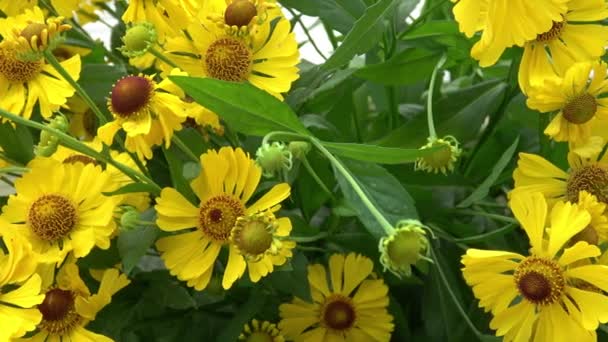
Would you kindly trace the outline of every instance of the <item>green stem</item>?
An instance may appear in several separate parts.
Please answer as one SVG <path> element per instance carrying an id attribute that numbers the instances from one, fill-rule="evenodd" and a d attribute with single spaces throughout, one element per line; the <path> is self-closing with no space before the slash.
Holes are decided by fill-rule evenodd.
<path id="1" fill-rule="evenodd" d="M 463 243 L 471 243 L 480 242 L 492 237 L 505 234 L 513 230 L 518 225 L 514 223 L 510 223 L 500 228 L 483 234 L 481 234 L 467 237 L 463 238 L 457 238 L 453 239 L 454 242 Z"/>
<path id="2" fill-rule="evenodd" d="M 294 236 L 290 236 L 289 239 L 294 241 L 298 243 L 308 243 L 317 241 L 326 238 L 329 234 L 325 232 L 322 232 L 312 236 L 300 237 Z"/>
<path id="3" fill-rule="evenodd" d="M 419 15 L 405 30 L 400 33 L 398 38 L 401 39 L 405 36 L 407 32 L 414 28 L 423 20 L 429 15 L 433 13 L 435 10 L 443 5 L 449 1 L 447 0 L 442 0 L 433 6 L 429 8 Z"/>
<path id="4" fill-rule="evenodd" d="M 434 124 L 433 115 L 433 108 L 432 110 L 433 102 L 433 96 L 435 85 L 436 79 L 440 69 L 446 61 L 446 56 L 444 53 L 436 65 L 432 74 L 428 92 L 427 99 L 427 118 L 429 133 L 430 138 L 437 138 L 437 136 Z"/>
<path id="5" fill-rule="evenodd" d="M 394 230 L 393 225 L 389 223 L 382 213 L 376 208 L 358 183 L 340 161 L 335 157 L 324 147 L 320 141 L 313 137 L 308 137 L 309 141 L 332 163 L 338 172 L 340 172 L 361 200 L 365 206 L 367 208 L 387 234 L 391 234 Z"/>
<path id="6" fill-rule="evenodd" d="M 433 246 L 431 245 L 430 251 L 438 272 L 441 279 L 442 283 L 449 294 L 452 300 L 465 321 L 470 328 L 477 337 L 481 338 L 483 335 L 475 326 L 472 322 L 453 291 L 442 269 L 441 264 L 436 255 Z"/>
<path id="7" fill-rule="evenodd" d="M 315 42 L 310 33 L 308 29 L 304 24 L 301 19 L 301 16 L 297 15 L 293 10 L 287 7 L 285 8 L 289 11 L 293 18 L 295 18 L 297 22 L 302 28 L 309 41 L 317 53 L 325 60 L 327 60 L 327 58 L 322 52 Z"/>
<path id="8" fill-rule="evenodd" d="M 387 95 L 387 99 L 389 104 L 388 123 L 388 126 L 389 130 L 393 130 L 395 125 L 394 124 L 394 119 L 398 117 L 399 116 L 398 103 L 395 97 L 395 87 L 393 86 L 386 86 L 385 89 Z"/>
<path id="9" fill-rule="evenodd" d="M 330 196 L 332 200 L 336 200 L 333 194 L 327 187 L 314 170 L 306 158 L 307 157 L 303 157 L 301 160 L 303 165 L 316 182 L 321 188 L 324 192 L 325 192 Z"/>
<path id="10" fill-rule="evenodd" d="M 61 76 L 71 85 L 96 115 L 101 125 L 107 123 L 107 119 L 101 111 L 87 93 L 69 74 L 61 65 L 54 55 L 48 50 L 44 51 L 44 55 L 46 59 Z"/>
<path id="11" fill-rule="evenodd" d="M 154 195 L 160 195 L 161 188 L 151 179 L 145 175 L 134 170 L 106 155 L 107 154 L 100 153 L 76 139 L 59 130 L 47 126 L 34 121 L 29 120 L 17 115 L 8 112 L 4 110 L 0 109 L 0 116 L 10 120 L 15 123 L 21 124 L 38 130 L 43 130 L 48 132 L 59 138 L 60 142 L 65 146 L 78 152 L 82 153 L 102 162 L 112 165 L 136 182 L 144 182 L 155 188 L 155 192 Z"/>
<path id="12" fill-rule="evenodd" d="M 199 162 L 199 158 L 194 154 L 178 136 L 174 134 L 172 138 L 173 143 L 175 143 L 178 148 L 183 152 L 193 161 L 197 163 Z"/>
<path id="13" fill-rule="evenodd" d="M 517 220 L 513 218 L 501 215 L 482 212 L 478 211 L 470 210 L 459 210 L 455 212 L 458 214 L 473 216 L 480 216 L 490 218 L 499 221 L 518 224 Z"/>
<path id="14" fill-rule="evenodd" d="M 323 26 L 327 34 L 329 40 L 334 50 L 338 47 L 338 42 L 333 32 L 333 29 L 323 22 Z"/>
<path id="15" fill-rule="evenodd" d="M 178 65 L 153 47 L 150 47 L 148 51 L 149 52 L 157 58 L 167 64 L 174 68 L 178 68 Z"/>

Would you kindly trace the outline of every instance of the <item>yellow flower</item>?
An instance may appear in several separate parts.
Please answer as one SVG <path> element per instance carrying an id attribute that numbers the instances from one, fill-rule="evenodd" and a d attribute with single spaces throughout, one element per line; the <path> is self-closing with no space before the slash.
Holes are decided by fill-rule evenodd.
<path id="1" fill-rule="evenodd" d="M 577 62 L 597 61 L 605 52 L 605 47 L 608 40 L 608 28 L 598 22 L 608 17 L 608 8 L 603 0 L 584 1 L 580 0 L 571 0 L 568 4 L 568 11 L 564 14 L 563 19 L 555 20 L 551 28 L 539 33 L 537 37 L 524 45 L 524 52 L 518 73 L 519 85 L 523 92 L 527 93 L 531 86 L 543 86 L 544 80 L 559 76 L 563 76 L 571 65 Z M 536 13 L 540 11 L 535 7 L 532 12 Z M 511 21 L 513 17 L 507 17 Z"/>
<path id="2" fill-rule="evenodd" d="M 608 266 L 586 263 L 589 258 L 599 257 L 601 253 L 598 247 L 581 241 L 568 248 L 562 248 L 576 234 L 583 230 L 590 223 L 590 216 L 584 209 L 568 202 L 557 202 L 548 216 L 547 204 L 541 193 L 514 195 L 510 203 L 512 211 L 530 239 L 530 257 L 511 252 L 471 249 L 462 257 L 463 275 L 467 283 L 472 287 L 474 295 L 480 300 L 479 306 L 494 314 L 489 326 L 496 331 L 496 336 L 504 336 L 504 341 L 553 341 L 558 338 L 569 341 L 580 341 L 593 340 L 593 330 L 597 329 L 599 323 L 608 321 L 608 298 L 600 291 L 587 291 L 584 286 L 572 286 L 573 283 L 589 285 L 603 291 L 608 291 Z M 545 229 L 548 219 L 550 230 Z"/>
<path id="3" fill-rule="evenodd" d="M 185 29 L 192 19 L 188 12 L 184 8 L 180 1 L 174 0 L 131 0 L 121 19 L 126 23 L 133 23 L 148 22 L 154 25 L 158 33 L 159 40 L 162 44 L 168 37 L 172 37 L 178 35 L 182 29 Z"/>
<path id="4" fill-rule="evenodd" d="M 23 336 L 27 332 L 35 329 L 42 316 L 35 307 L 45 299 L 41 292 L 41 277 L 35 273 L 38 262 L 38 258 L 32 251 L 31 245 L 25 240 L 17 235 L 6 232 L 3 236 L 3 241 L 8 253 L 0 249 L 0 341 L 11 341 L 15 338 Z M 11 225 L 0 218 L 0 225 L 12 229 Z"/>
<path id="5" fill-rule="evenodd" d="M 63 163 L 81 163 L 85 165 L 89 164 L 100 165 L 99 161 L 63 146 L 59 146 L 56 152 L 51 155 L 51 158 Z M 104 172 L 108 174 L 112 185 L 103 191 L 108 192 L 115 191 L 129 184 L 133 184 L 135 182 L 128 176 L 111 164 L 106 164 Z M 119 198 L 123 199 L 116 205 L 129 205 L 134 207 L 141 212 L 145 210 L 149 207 L 150 198 L 147 192 L 126 193 Z M 115 150 L 110 150 L 110 156 L 113 160 L 126 166 L 134 170 L 138 170 L 138 166 L 128 153 L 124 152 L 119 152 Z M 93 141 L 85 144 L 98 151 L 101 151 L 102 145 L 98 138 Z"/>
<path id="6" fill-rule="evenodd" d="M 52 117 L 52 112 L 57 111 L 75 91 L 52 66 L 46 63 L 43 58 L 29 61 L 21 60 L 17 58 L 19 51 L 3 43 L 0 47 L 0 95 L 0 108 L 29 119 L 32 113 L 35 104 L 39 103 L 41 115 L 45 118 Z M 0 19 L 0 35 L 7 37 L 12 34 L 12 29 L 21 31 L 30 25 L 29 21 L 40 22 L 45 22 L 45 17 L 40 8 L 36 7 L 32 10 L 26 10 L 24 14 L 8 18 Z M 73 79 L 78 80 L 81 68 L 80 56 L 76 55 L 60 63 Z"/>
<path id="7" fill-rule="evenodd" d="M 239 337 L 237 341 L 243 341 L 250 342 L 254 341 L 275 342 L 284 342 L 285 340 L 283 336 L 275 324 L 265 321 L 260 322 L 254 318 L 252 321 L 244 326 L 243 331 Z"/>
<path id="8" fill-rule="evenodd" d="M 114 340 L 86 329 L 87 324 L 95 319 L 98 312 L 111 302 L 112 296 L 131 282 L 116 269 L 109 269 L 104 271 L 96 294 L 92 294 L 79 275 L 79 270 L 75 263 L 68 262 L 61 267 L 56 276 L 54 276 L 54 269 L 44 273 L 48 277 L 45 281 L 48 287 L 45 292 L 44 301 L 37 307 L 42 315 L 42 320 L 38 326 L 38 332 L 30 338 L 25 340 L 34 342 L 43 341 L 93 341 L 110 342 Z"/>
<path id="9" fill-rule="evenodd" d="M 575 203 L 579 200 L 579 193 L 584 190 L 596 197 L 599 202 L 608 204 L 608 165 L 605 157 L 599 160 L 596 155 L 591 158 L 582 158 L 573 153 L 568 153 L 568 160 L 570 168 L 568 172 L 562 170 L 540 156 L 526 153 L 520 153 L 517 167 L 514 171 L 513 175 L 515 186 L 511 194 L 540 192 L 544 195 L 550 207 L 557 201 L 569 201 Z"/>
<path id="10" fill-rule="evenodd" d="M 256 30 L 257 26 L 274 19 L 283 15 L 275 0 L 211 0 L 206 6 L 207 12 L 207 18 L 213 21 L 229 35 L 247 35 L 252 31 Z"/>
<path id="11" fill-rule="evenodd" d="M 234 282 L 242 276 L 246 267 L 249 272 L 249 278 L 254 283 L 273 271 L 275 265 L 283 265 L 292 255 L 292 250 L 297 243 L 288 239 L 292 226 L 288 217 L 276 218 L 273 213 L 281 207 L 277 205 L 268 211 L 239 217 L 236 221 L 230 236 L 230 242 L 238 253 L 234 255 L 233 263 L 234 271 L 229 275 L 224 275 L 223 286 L 228 289 Z"/>
<path id="12" fill-rule="evenodd" d="M 382 279 L 375 279 L 373 272 L 373 262 L 364 256 L 351 253 L 347 255 L 333 254 L 329 260 L 329 273 L 323 265 L 315 264 L 308 266 L 308 277 L 313 303 L 309 303 L 297 297 L 290 303 L 282 304 L 279 308 L 281 319 L 279 326 L 286 338 L 301 341 L 315 341 L 319 342 L 340 341 L 371 341 L 382 342 L 389 341 L 394 327 L 392 322 L 393 318 L 386 310 L 389 303 L 388 288 Z"/>
<path id="13" fill-rule="evenodd" d="M 562 14 L 566 12 L 566 3 L 570 0 L 540 0 L 533 2 L 522 0 L 509 1 L 503 0 L 461 0 L 452 8 L 455 18 L 459 24 L 460 31 L 471 38 L 477 31 L 483 31 L 480 40 L 472 47 L 471 56 L 479 61 L 481 67 L 493 66 L 506 48 L 514 45 L 523 46 L 525 42 L 534 39 L 537 35 L 550 29 L 553 22 L 562 20 Z"/>
<path id="14" fill-rule="evenodd" d="M 252 215 L 274 207 L 289 196 L 290 188 L 288 184 L 282 183 L 275 186 L 251 205 L 246 206 L 258 186 L 261 176 L 261 169 L 239 148 L 235 150 L 224 146 L 218 151 L 209 151 L 200 157 L 202 169 L 198 177 L 191 182 L 191 187 L 201 203 L 196 207 L 173 188 L 164 188 L 155 208 L 158 215 L 156 223 L 162 230 L 172 232 L 179 230 L 178 234 L 159 239 L 156 244 L 167 267 L 173 275 L 198 290 L 206 288 L 213 272 L 214 264 L 223 246 L 227 246 L 229 250 L 228 260 L 221 285 L 226 289 L 243 273 L 243 258 L 237 245 L 230 243 L 231 234 L 240 217 Z M 288 228 L 285 226 L 277 230 L 288 233 Z M 273 267 L 267 264 L 263 267 Z"/>
<path id="15" fill-rule="evenodd" d="M 246 37 L 237 37 L 229 34 L 209 20 L 191 24 L 187 30 L 190 39 L 184 36 L 169 39 L 165 47 L 168 57 L 192 76 L 208 77 L 227 81 L 241 82 L 247 81 L 277 97 L 282 99 L 282 93 L 289 91 L 292 82 L 298 78 L 299 51 L 294 33 L 290 32 L 291 26 L 287 19 L 281 18 L 272 28 L 268 21 L 259 26 L 257 31 Z"/>
<path id="16" fill-rule="evenodd" d="M 10 0 L 0 0 L 0 10 L 8 16 L 15 16 L 19 14 L 26 9 L 33 8 L 37 4 L 38 0 L 22 0 L 18 1 Z"/>
<path id="17" fill-rule="evenodd" d="M 589 225 L 584 229 L 573 237 L 571 243 L 581 241 L 585 241 L 590 244 L 594 245 L 598 245 L 602 242 L 608 241 L 608 217 L 605 215 L 606 203 L 600 203 L 595 196 L 583 190 L 579 192 L 578 206 L 588 212 L 591 218 Z"/>
<path id="18" fill-rule="evenodd" d="M 575 144 L 581 144 L 585 142 L 592 136 L 593 128 L 598 125 L 603 128 L 608 124 L 608 99 L 601 97 L 608 92 L 607 65 L 603 62 L 595 62 L 593 63 L 577 63 L 568 68 L 563 78 L 552 79 L 546 80 L 543 86 L 531 87 L 528 93 L 529 97 L 527 103 L 528 107 L 544 112 L 559 111 L 544 132 L 557 141 L 569 141 Z M 600 133 L 603 138 L 608 137 L 608 133 L 604 132 L 600 129 L 596 129 L 594 133 Z"/>
<path id="19" fill-rule="evenodd" d="M 137 153 L 139 158 L 152 158 L 152 146 L 164 144 L 166 148 L 170 147 L 173 132 L 181 129 L 181 123 L 187 119 L 187 104 L 181 99 L 186 96 L 181 89 L 172 83 L 169 79 L 165 79 L 159 83 L 154 82 L 152 77 L 141 75 L 124 77 L 114 85 L 108 103 L 109 110 L 113 114 L 114 120 L 106 124 L 98 129 L 98 136 L 104 144 L 111 145 L 114 137 L 118 130 L 122 128 L 126 133 L 127 137 L 125 143 L 127 150 Z M 174 68 L 170 75 L 184 75 L 184 73 Z"/>
<path id="20" fill-rule="evenodd" d="M 15 224 L 13 228 L 0 227 L 0 232 L 11 230 L 30 241 L 35 252 L 56 256 L 61 261 L 70 250 L 78 258 L 86 256 L 95 245 L 106 250 L 110 245 L 110 237 L 116 226 L 112 219 L 115 207 L 121 200 L 120 196 L 107 197 L 102 194 L 112 185 L 109 175 L 101 170 L 99 166 L 81 163 L 65 164 L 49 158 L 38 158 L 27 164 L 32 170 L 15 181 L 16 194 L 10 196 L 7 204 L 3 208 L 2 217 L 9 222 Z"/>

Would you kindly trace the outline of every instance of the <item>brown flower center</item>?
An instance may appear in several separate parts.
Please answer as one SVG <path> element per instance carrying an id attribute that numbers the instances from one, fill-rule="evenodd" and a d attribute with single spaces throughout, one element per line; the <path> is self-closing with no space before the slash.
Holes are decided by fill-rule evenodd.
<path id="1" fill-rule="evenodd" d="M 578 96 L 571 100 L 563 107 L 562 112 L 565 119 L 571 123 L 576 124 L 583 124 L 587 122 L 593 118 L 597 110 L 598 105 L 595 97 L 587 93 Z"/>
<path id="2" fill-rule="evenodd" d="M 608 170 L 601 166 L 596 164 L 597 165 L 587 165 L 572 171 L 567 182 L 566 192 L 568 200 L 574 203 L 578 202 L 579 192 L 584 190 L 596 196 L 599 202 L 608 203 Z"/>
<path id="3" fill-rule="evenodd" d="M 538 42 L 544 43 L 560 37 L 562 32 L 563 32 L 565 25 L 565 21 L 561 21 L 563 22 L 553 22 L 552 28 L 548 31 L 537 35 L 536 40 Z"/>
<path id="4" fill-rule="evenodd" d="M 135 116 L 149 105 L 151 98 L 153 94 L 154 86 L 153 82 L 148 78 L 141 76 L 128 76 L 119 80 L 114 86 L 111 92 L 110 105 L 110 111 L 120 117 L 127 118 Z"/>
<path id="5" fill-rule="evenodd" d="M 356 311 L 350 298 L 340 295 L 334 294 L 327 298 L 321 312 L 322 316 L 321 321 L 323 325 L 332 330 L 341 331 L 349 329 L 354 326 L 356 319 Z"/>
<path id="6" fill-rule="evenodd" d="M 52 334 L 62 335 L 69 331 L 80 323 L 83 318 L 76 312 L 74 304 L 75 300 L 75 292 L 68 290 L 62 290 L 57 287 L 46 292 L 44 300 L 38 307 L 43 317 L 39 327 L 40 329 Z"/>
<path id="7" fill-rule="evenodd" d="M 29 209 L 28 218 L 29 225 L 34 233 L 43 240 L 51 242 L 55 241 L 64 237 L 75 227 L 77 220 L 77 213 L 75 208 L 71 201 L 60 195 L 51 194 L 49 195 L 44 195 L 35 200 Z"/>
<path id="8" fill-rule="evenodd" d="M 251 52 L 244 42 L 235 38 L 228 37 L 219 39 L 210 45 L 206 54 L 205 60 L 207 72 L 210 77 L 226 81 L 241 82 L 247 80 L 250 72 L 252 61 Z"/>
<path id="9" fill-rule="evenodd" d="M 225 23 L 230 26 L 239 26 L 237 27 L 247 26 L 251 21 L 257 14 L 257 10 L 255 5 L 251 1 L 247 0 L 235 0 L 227 7 L 224 15 Z"/>
<path id="10" fill-rule="evenodd" d="M 515 283 L 521 295 L 527 300 L 534 304 L 543 305 L 551 304 L 557 301 L 563 293 L 565 285 L 563 273 L 559 265 L 554 261 L 537 257 L 529 257 L 520 263 L 515 271 L 514 276 Z"/>
<path id="11" fill-rule="evenodd" d="M 232 229 L 240 216 L 244 215 L 245 209 L 242 203 L 237 199 L 229 195 L 218 195 L 201 204 L 199 212 L 199 228 L 210 238 L 218 242 L 224 243 L 229 239 Z"/>
<path id="12" fill-rule="evenodd" d="M 85 164 L 85 165 L 89 164 L 98 165 L 100 164 L 94 159 L 84 155 L 74 154 L 63 160 L 64 165 L 65 164 L 74 164 L 79 162 Z"/>
<path id="13" fill-rule="evenodd" d="M 2 48 L 0 48 L 0 73 L 9 81 L 15 83 L 25 83 L 31 80 L 39 74 L 42 68 L 42 61 L 22 61 L 17 58 L 14 51 Z"/>

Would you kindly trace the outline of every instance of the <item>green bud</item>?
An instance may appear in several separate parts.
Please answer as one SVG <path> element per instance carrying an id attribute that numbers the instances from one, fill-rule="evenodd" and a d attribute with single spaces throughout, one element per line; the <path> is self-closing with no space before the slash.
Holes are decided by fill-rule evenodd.
<path id="1" fill-rule="evenodd" d="M 308 153 L 310 151 L 311 147 L 310 143 L 309 143 L 305 141 L 293 141 L 289 143 L 288 148 L 289 150 L 295 158 L 299 159 L 303 159 Z"/>
<path id="2" fill-rule="evenodd" d="M 119 48 L 122 54 L 130 58 L 142 56 L 157 42 L 157 33 L 153 24 L 146 22 L 142 22 L 134 25 L 127 29 L 125 36 L 122 39 L 124 45 Z"/>
<path id="3" fill-rule="evenodd" d="M 140 225 L 140 215 L 138 211 L 134 207 L 130 206 L 123 206 L 123 212 L 120 218 L 120 228 L 125 231 L 132 230 L 136 228 Z"/>
<path id="4" fill-rule="evenodd" d="M 399 222 L 391 234 L 380 239 L 379 245 L 380 257 L 380 261 L 386 271 L 387 269 L 400 278 L 403 276 L 407 277 L 411 276 L 411 267 L 415 265 L 420 260 L 431 260 L 428 258 L 429 250 L 429 243 L 422 223 L 416 220 L 404 220 Z"/>
<path id="5" fill-rule="evenodd" d="M 48 157 L 55 153 L 59 144 L 59 138 L 51 132 L 44 130 L 40 131 L 40 137 L 38 145 L 34 149 L 35 156 Z M 62 132 L 67 132 L 69 125 L 69 123 L 65 116 L 61 115 L 57 115 L 49 121 L 46 125 L 51 128 L 58 130 Z"/>
<path id="6" fill-rule="evenodd" d="M 282 172 L 284 173 L 291 170 L 293 164 L 292 161 L 292 154 L 283 142 L 273 142 L 272 144 L 264 143 L 256 152 L 256 161 L 261 167 L 263 171 L 263 175 L 268 178 L 273 177 L 278 173 Z"/>

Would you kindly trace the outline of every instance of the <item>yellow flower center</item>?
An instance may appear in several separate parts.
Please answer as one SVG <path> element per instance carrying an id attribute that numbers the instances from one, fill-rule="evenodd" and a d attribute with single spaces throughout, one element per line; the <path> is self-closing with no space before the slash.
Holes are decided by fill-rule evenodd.
<path id="1" fill-rule="evenodd" d="M 79 162 L 85 164 L 85 165 L 89 164 L 98 165 L 98 161 L 94 159 L 84 155 L 74 154 L 63 160 L 64 165 L 65 164 L 74 164 Z"/>
<path id="2" fill-rule="evenodd" d="M 46 292 L 44 300 L 38 307 L 43 317 L 41 323 L 39 324 L 39 328 L 51 334 L 64 335 L 82 322 L 82 317 L 76 312 L 74 304 L 76 294 L 72 291 L 55 288 Z"/>
<path id="3" fill-rule="evenodd" d="M 218 242 L 224 243 L 228 241 L 232 230 L 239 217 L 244 215 L 245 209 L 242 203 L 237 199 L 229 195 L 218 195 L 201 204 L 199 215 L 199 228 L 210 238 Z"/>
<path id="4" fill-rule="evenodd" d="M 584 241 L 592 245 L 598 245 L 599 241 L 599 236 L 596 230 L 590 225 L 587 226 L 587 227 L 580 232 L 573 236 L 570 240 L 570 245 L 574 245 L 576 243 L 580 241 Z"/>
<path id="5" fill-rule="evenodd" d="M 255 5 L 251 1 L 247 0 L 235 0 L 227 7 L 224 15 L 225 23 L 230 26 L 239 26 L 237 27 L 247 26 L 251 21 L 257 14 L 257 10 Z"/>
<path id="6" fill-rule="evenodd" d="M 251 52 L 242 40 L 230 37 L 226 37 L 218 40 L 211 44 L 208 49 L 205 58 L 206 68 L 210 77 L 226 81 L 241 82 L 247 80 L 250 72 L 252 61 Z"/>
<path id="7" fill-rule="evenodd" d="M 337 331 L 342 331 L 347 330 L 353 327 L 357 318 L 356 310 L 350 298 L 337 294 L 333 294 L 327 298 L 321 310 L 321 324 L 325 326 L 326 328 Z"/>
<path id="8" fill-rule="evenodd" d="M 562 112 L 565 119 L 571 123 L 576 124 L 583 124 L 587 122 L 593 118 L 597 110 L 598 105 L 595 97 L 587 93 L 578 96 L 571 100 L 563 107 Z"/>
<path id="9" fill-rule="evenodd" d="M 76 226 L 77 218 L 77 211 L 71 201 L 60 195 L 50 194 L 52 195 L 43 195 L 33 202 L 29 210 L 28 217 L 28 223 L 34 233 L 43 240 L 51 242 L 64 237 Z"/>
<path id="10" fill-rule="evenodd" d="M 565 21 L 561 21 L 563 22 L 553 22 L 552 28 L 548 31 L 540 34 L 536 36 L 536 41 L 539 42 L 543 43 L 548 42 L 556 38 L 560 37 L 564 29 L 565 25 Z"/>
<path id="11" fill-rule="evenodd" d="M 608 203 L 608 170 L 601 166 L 596 164 L 597 165 L 587 165 L 572 171 L 567 181 L 566 194 L 568 200 L 574 203 L 578 202 L 579 192 L 584 190 L 596 196 L 599 202 Z"/>
<path id="12" fill-rule="evenodd" d="M 543 305 L 548 305 L 556 302 L 563 295 L 565 284 L 565 280 L 560 266 L 554 261 L 533 256 L 527 258 L 520 263 L 515 271 L 514 276 L 515 283 L 520 293 L 525 299 L 534 304 Z"/>
<path id="13" fill-rule="evenodd" d="M 273 241 L 273 232 L 276 228 L 277 224 L 275 220 L 263 214 L 258 214 L 245 217 L 238 217 L 231 236 L 233 242 L 244 257 L 254 260 L 258 260 L 272 247 Z"/>
<path id="14" fill-rule="evenodd" d="M 25 38 L 30 45 L 33 37 L 37 37 L 36 45 L 38 47 L 42 46 L 41 38 L 43 30 L 47 29 L 47 25 L 43 23 L 36 22 L 32 22 L 27 26 L 20 32 L 20 36 Z"/>
<path id="15" fill-rule="evenodd" d="M 255 331 L 257 332 L 253 332 L 251 335 L 250 334 L 246 340 L 246 342 L 273 342 L 273 337 L 266 332 L 260 331 Z"/>
<path id="16" fill-rule="evenodd" d="M 154 89 L 154 83 L 149 79 L 142 76 L 132 76 L 134 75 L 121 78 L 114 86 L 111 92 L 110 103 L 110 111 L 120 117 L 125 118 L 135 117 L 148 106 L 153 95 Z"/>
<path id="17" fill-rule="evenodd" d="M 42 61 L 24 61 L 17 59 L 14 51 L 2 48 L 0 48 L 0 73 L 9 81 L 15 83 L 25 83 L 36 77 L 42 69 Z"/>
<path id="18" fill-rule="evenodd" d="M 434 148 L 439 147 L 439 149 L 429 155 L 422 157 L 423 161 L 433 169 L 439 169 L 449 166 L 452 161 L 452 148 L 448 142 L 444 142 L 437 140 L 439 141 L 434 142 L 430 148 Z"/>

